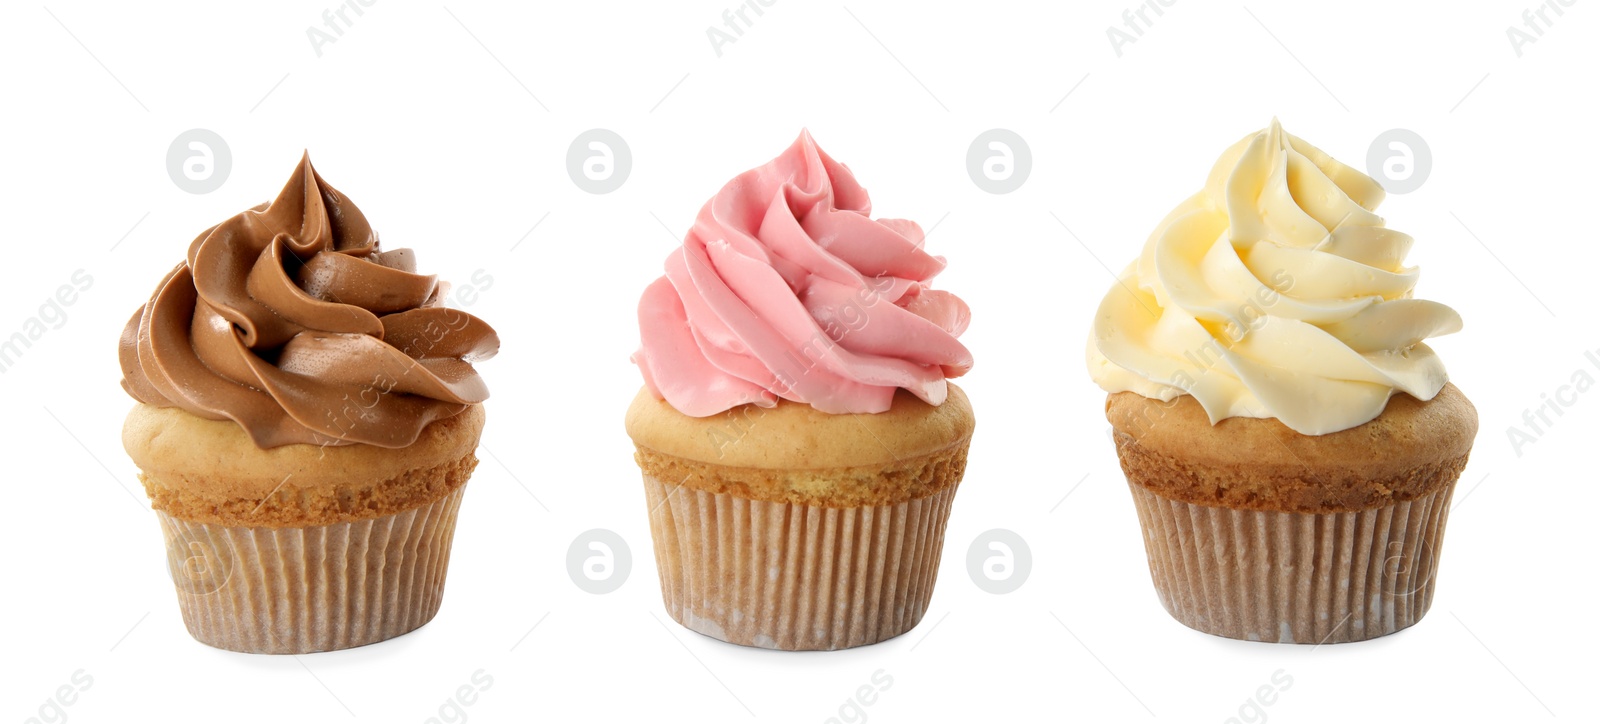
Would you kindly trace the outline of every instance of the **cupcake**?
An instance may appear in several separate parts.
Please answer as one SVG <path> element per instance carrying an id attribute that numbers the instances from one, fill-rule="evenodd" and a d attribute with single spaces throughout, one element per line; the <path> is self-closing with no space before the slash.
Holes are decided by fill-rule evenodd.
<path id="1" fill-rule="evenodd" d="M 417 271 L 409 249 L 384 250 L 358 207 L 319 177 L 306 156 L 277 198 L 205 230 L 128 323 L 118 346 L 125 390 L 139 402 L 127 416 L 122 437 L 162 527 L 183 620 L 194 639 L 215 647 L 241 652 L 295 654 L 355 647 L 399 636 L 430 621 L 440 604 L 457 514 L 485 418 L 486 387 L 471 364 L 496 353 L 499 339 L 484 321 L 442 305 L 447 285 Z"/>
<path id="2" fill-rule="evenodd" d="M 1403 264 L 1413 239 L 1387 227 L 1374 210 L 1385 194 L 1375 181 L 1287 132 L 1276 121 L 1223 152 L 1202 191 L 1183 202 L 1164 219 L 1100 304 L 1087 347 L 1091 377 L 1109 394 L 1105 409 L 1139 517 L 1153 582 L 1161 603 L 1178 622 L 1207 633 L 1245 640 L 1313 644 L 1364 640 L 1392 633 L 1418 622 L 1432 602 L 1451 495 L 1477 433 L 1476 412 L 1424 339 L 1460 330 L 1461 318 L 1448 307 L 1412 296 L 1419 270 Z"/>
<path id="3" fill-rule="evenodd" d="M 946 262 L 923 251 L 924 232 L 910 220 L 870 218 L 870 200 L 846 167 L 829 158 L 805 132 L 781 156 L 732 180 L 703 207 L 682 245 L 668 256 L 664 275 L 646 288 L 638 308 L 641 346 L 633 358 L 645 380 L 625 419 L 640 468 L 665 607 L 674 619 L 691 630 L 731 643 L 783 650 L 832 650 L 876 643 L 911 630 L 925 614 L 936 578 L 950 506 L 963 474 L 975 417 L 963 391 L 946 380 L 968 372 L 972 355 L 957 339 L 969 323 L 969 310 L 957 296 L 929 287 Z"/>

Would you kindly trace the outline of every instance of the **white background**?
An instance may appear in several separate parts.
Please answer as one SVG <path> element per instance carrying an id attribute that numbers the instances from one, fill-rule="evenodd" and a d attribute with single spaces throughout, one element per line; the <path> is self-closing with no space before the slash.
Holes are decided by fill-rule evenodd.
<path id="1" fill-rule="evenodd" d="M 464 713 L 472 720 L 827 721 L 880 668 L 894 681 L 864 713 L 871 721 L 1122 721 L 1577 720 L 1592 716 L 1595 475 L 1591 459 L 1600 392 L 1586 392 L 1519 457 L 1506 433 L 1579 371 L 1600 378 L 1583 351 L 1600 349 L 1595 317 L 1596 16 L 1590 3 L 1573 5 L 1518 56 L 1505 32 L 1531 3 L 1175 3 L 1118 56 L 1106 34 L 1132 2 L 1004 4 L 936 11 L 921 3 L 779 1 L 718 56 L 705 32 L 733 2 L 412 5 L 380 0 L 317 55 L 305 30 L 322 24 L 323 2 L 185 4 L 157 12 L 133 3 L 10 4 L 0 14 L 0 98 L 4 98 L 0 198 L 8 268 L 0 293 L 0 337 L 19 330 L 78 268 L 95 280 L 67 314 L 0 377 L 7 464 L 0 721 L 27 721 L 80 669 L 94 680 L 63 712 L 73 721 L 427 721 L 481 668 L 494 682 Z M 1417 192 L 1389 197 L 1380 212 L 1415 238 L 1421 296 L 1454 305 L 1467 328 L 1434 344 L 1480 413 L 1482 431 L 1457 491 L 1433 612 L 1413 629 L 1369 643 L 1316 647 L 1243 643 L 1202 635 L 1173 622 L 1152 593 L 1135 516 L 1082 355 L 1088 321 L 1104 291 L 1165 212 L 1199 187 L 1222 149 L 1272 119 L 1359 169 L 1376 135 L 1394 127 L 1416 130 L 1431 146 L 1432 174 Z M 976 369 L 963 381 L 981 420 L 946 539 L 943 572 L 924 623 L 900 639 L 853 651 L 800 654 L 741 649 L 681 629 L 662 610 L 639 477 L 620 420 L 637 387 L 635 302 L 701 206 L 727 179 L 778 154 L 805 126 L 872 191 L 875 214 L 919 220 L 951 267 L 936 282 L 970 303 Z M 161 536 L 118 437 L 126 409 L 114 348 L 121 327 L 200 230 L 277 193 L 305 148 L 328 181 L 355 199 L 390 247 L 414 247 L 424 269 L 463 283 L 481 268 L 495 280 L 468 309 L 499 328 L 502 354 L 479 366 L 493 390 L 482 459 L 463 506 L 444 606 L 433 623 L 403 638 L 356 650 L 296 657 L 249 656 L 208 649 L 186 635 L 166 571 Z M 594 127 L 615 130 L 632 148 L 632 176 L 608 196 L 580 192 L 565 172 L 567 144 Z M 1033 175 L 1009 195 L 983 193 L 965 172 L 967 145 L 988 128 L 1013 129 L 1031 145 Z M 992 527 L 1017 531 L 1033 551 L 1031 578 L 1009 596 L 981 592 L 965 571 L 967 546 Z M 564 568 L 568 544 L 592 527 L 617 531 L 632 549 L 631 577 L 607 596 L 579 591 Z M 209 195 L 182 192 L 165 171 L 168 144 L 191 127 L 218 132 L 232 150 L 232 174 Z M 1280 669 L 1294 681 L 1269 707 L 1245 704 Z"/>

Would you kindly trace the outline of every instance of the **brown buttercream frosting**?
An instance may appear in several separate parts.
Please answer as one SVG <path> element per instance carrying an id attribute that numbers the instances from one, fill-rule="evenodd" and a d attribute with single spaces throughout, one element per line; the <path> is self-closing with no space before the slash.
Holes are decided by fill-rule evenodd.
<path id="1" fill-rule="evenodd" d="M 289 444 L 409 446 L 429 423 L 456 415 L 487 398 L 488 390 L 471 364 L 496 354 L 500 339 L 489 325 L 474 316 L 442 305 L 445 288 L 435 276 L 418 274 L 410 249 L 381 250 L 377 235 L 354 203 L 321 179 L 306 155 L 276 200 L 245 211 L 201 233 L 190 246 L 186 260 L 172 270 L 124 329 L 119 347 L 124 389 L 141 403 L 179 408 L 206 419 L 237 421 L 261 449 Z"/>

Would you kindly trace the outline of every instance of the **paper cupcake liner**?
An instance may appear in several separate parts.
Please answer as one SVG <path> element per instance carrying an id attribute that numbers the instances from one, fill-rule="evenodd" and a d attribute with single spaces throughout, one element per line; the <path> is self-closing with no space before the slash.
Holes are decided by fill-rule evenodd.
<path id="1" fill-rule="evenodd" d="M 248 653 L 296 654 L 352 648 L 400 636 L 429 622 L 440 606 L 457 516 L 465 485 L 445 497 L 421 507 L 368 520 L 300 528 L 229 527 L 190 522 L 156 511 L 167 541 L 168 557 L 185 626 L 196 640 L 214 647 Z"/>
<path id="2" fill-rule="evenodd" d="M 957 486 L 953 485 L 932 495 L 893 505 L 850 508 L 834 508 L 761 501 L 702 491 L 644 476 L 654 548 L 666 610 L 686 628 L 730 643 L 782 650 L 833 650 L 876 643 L 903 634 L 919 623 L 925 612 L 936 580 L 945 527 Z"/>
<path id="3" fill-rule="evenodd" d="M 1365 640 L 1393 633 L 1417 623 L 1431 606 L 1444 530 L 1454 483 L 1422 497 L 1371 510 L 1320 514 L 1237 510 L 1196 505 L 1165 498 L 1135 484 L 1130 485 L 1141 522 L 1152 579 L 1163 606 L 1179 622 L 1205 633 L 1252 641 L 1315 644 Z"/>

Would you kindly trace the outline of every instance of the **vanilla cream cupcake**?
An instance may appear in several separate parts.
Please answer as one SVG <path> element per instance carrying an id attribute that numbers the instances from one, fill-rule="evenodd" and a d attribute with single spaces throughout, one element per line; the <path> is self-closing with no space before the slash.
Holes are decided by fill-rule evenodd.
<path id="1" fill-rule="evenodd" d="M 836 649 L 875 643 L 909 631 L 925 614 L 935 581 L 950 506 L 963 473 L 975 419 L 964 392 L 946 380 L 968 372 L 972 356 L 958 340 L 970 316 L 959 298 L 929 286 L 945 261 L 923 251 L 923 231 L 912 221 L 871 218 L 867 193 L 804 132 L 794 145 L 770 163 L 736 177 L 705 205 L 683 244 L 667 258 L 665 275 L 647 288 L 638 307 L 642 346 L 634 356 L 646 383 L 629 408 L 625 423 L 644 476 L 646 500 L 665 605 L 672 618 L 694 631 L 732 643 L 787 650 Z"/>
<path id="2" fill-rule="evenodd" d="M 126 418 L 122 439 L 162 525 L 183 619 L 195 639 L 218 648 L 255 653 L 303 653 L 355 647 L 400 635 L 427 623 L 439 609 L 458 510 L 484 423 L 486 388 L 471 363 L 495 355 L 499 339 L 487 323 L 441 304 L 445 287 L 434 276 L 417 274 L 410 250 L 383 251 L 360 209 L 319 177 L 306 157 L 275 201 L 243 212 L 202 233 L 124 330 L 119 348 L 125 390 L 139 402 Z"/>
<path id="3" fill-rule="evenodd" d="M 1450 498 L 1477 431 L 1476 413 L 1424 339 L 1460 330 L 1461 318 L 1446 306 L 1412 296 L 1419 270 L 1403 263 L 1413 239 L 1386 227 L 1374 210 L 1385 194 L 1376 182 L 1281 129 L 1276 121 L 1224 151 L 1203 190 L 1176 207 L 1149 237 L 1141 257 L 1126 269 L 1099 306 L 1088 345 L 1089 374 L 1109 394 L 1106 410 L 1141 521 L 1152 576 L 1160 601 L 1177 620 L 1200 631 L 1241 639 L 1312 644 L 1370 639 L 1410 626 L 1425 614 L 1432 601 Z"/>

